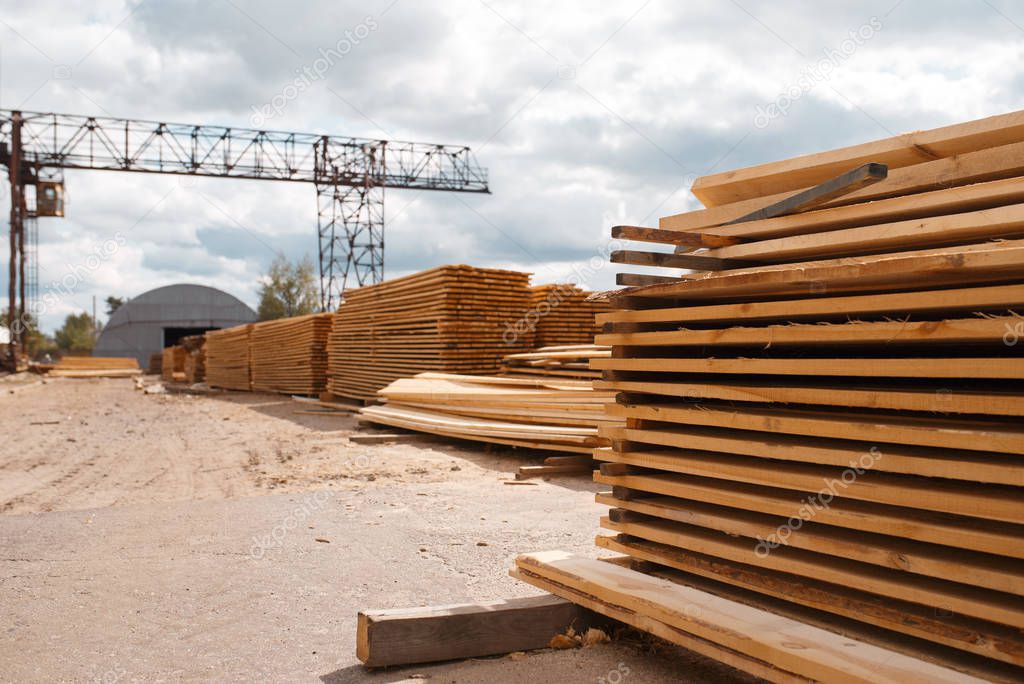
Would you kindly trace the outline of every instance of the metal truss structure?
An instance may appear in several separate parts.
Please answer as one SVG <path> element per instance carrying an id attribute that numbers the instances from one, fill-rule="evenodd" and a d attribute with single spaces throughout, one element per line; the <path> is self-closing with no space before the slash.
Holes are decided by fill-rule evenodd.
<path id="1" fill-rule="evenodd" d="M 381 282 L 384 271 L 384 188 L 489 193 L 487 172 L 477 164 L 469 147 L 314 134 L 50 113 L 0 110 L 0 163 L 8 167 L 11 189 L 9 323 L 25 313 L 26 278 L 36 266 L 27 264 L 26 224 L 35 218 L 26 201 L 25 186 L 38 185 L 44 177 L 64 169 L 104 170 L 313 183 L 316 188 L 321 280 L 321 305 L 325 311 L 335 308 L 347 286 Z M 12 324 L 12 343 L 17 335 Z"/>

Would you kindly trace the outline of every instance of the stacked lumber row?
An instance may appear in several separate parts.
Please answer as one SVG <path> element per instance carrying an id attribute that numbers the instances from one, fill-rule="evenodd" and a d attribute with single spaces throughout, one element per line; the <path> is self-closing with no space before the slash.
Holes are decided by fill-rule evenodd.
<path id="1" fill-rule="evenodd" d="M 541 347 L 592 343 L 598 330 L 595 320 L 596 314 L 610 310 L 610 304 L 606 300 L 592 301 L 588 299 L 592 293 L 583 290 L 572 284 L 548 284 L 531 287 L 531 310 L 528 319 L 533 329 L 532 346 Z"/>
<path id="2" fill-rule="evenodd" d="M 209 386 L 244 391 L 251 391 L 250 358 L 250 338 L 253 324 L 246 324 L 225 329 L 209 331 L 205 333 L 206 365 L 206 381 Z"/>
<path id="3" fill-rule="evenodd" d="M 162 353 L 161 374 L 161 378 L 167 382 L 181 382 L 185 381 L 185 361 L 188 353 L 182 345 L 173 345 L 165 348 Z"/>
<path id="4" fill-rule="evenodd" d="M 335 314 L 328 345 L 328 389 L 333 395 L 366 401 L 375 400 L 377 391 L 397 379 L 429 371 L 462 374 L 491 373 L 498 370 L 502 356 L 528 348 L 530 338 L 525 322 L 530 303 L 528 274 L 494 269 L 483 269 L 461 265 L 444 266 L 382 283 L 346 292 L 344 302 Z"/>
<path id="5" fill-rule="evenodd" d="M 615 534 L 597 538 L 599 547 L 624 554 L 639 573 L 620 566 L 612 572 L 559 558 L 522 557 L 515 571 L 526 580 L 567 597 L 579 593 L 612 611 L 633 609 L 642 627 L 770 680 L 925 681 L 1024 681 L 1024 325 L 1024 112 L 701 178 L 693 188 L 708 208 L 663 219 L 660 228 L 621 227 L 616 234 L 683 248 L 662 263 L 706 270 L 662 276 L 663 282 L 622 291 L 614 301 L 622 310 L 598 317 L 610 330 L 595 341 L 612 346 L 612 357 L 591 361 L 605 376 L 595 387 L 620 393 L 612 412 L 627 424 L 600 430 L 613 446 L 594 451 L 603 464 L 596 480 L 612 488 L 597 499 L 613 508 L 600 524 Z M 888 178 L 801 213 L 727 223 L 870 161 L 889 164 Z M 843 634 L 845 639 L 790 640 L 801 624 Z M 759 610 L 738 623 L 711 596 Z"/>
<path id="6" fill-rule="evenodd" d="M 147 373 L 157 375 L 162 375 L 162 361 L 163 355 L 161 351 L 160 353 L 151 354 L 147 366 Z"/>
<path id="7" fill-rule="evenodd" d="M 184 364 L 184 381 L 190 385 L 203 382 L 205 379 L 205 335 L 200 334 L 191 336 L 184 337 L 180 341 L 186 352 Z"/>
<path id="8" fill-rule="evenodd" d="M 600 377 L 600 372 L 590 369 L 590 359 L 610 356 L 611 347 L 589 344 L 543 347 L 532 351 L 506 355 L 502 361 L 502 373 L 513 375 L 530 375 L 570 377 L 579 379 Z"/>
<path id="9" fill-rule="evenodd" d="M 589 381 L 546 378 L 460 375 L 428 372 L 394 381 L 378 392 L 385 405 L 364 407 L 359 417 L 370 422 L 462 439 L 531 448 L 577 453 L 587 455 L 575 468 L 589 467 L 591 452 L 595 447 L 609 445 L 608 440 L 598 436 L 598 427 L 622 424 L 620 419 L 605 415 L 606 404 L 614 398 L 614 392 L 593 390 Z"/>
<path id="10" fill-rule="evenodd" d="M 327 357 L 327 340 L 331 330 L 333 313 L 300 316 L 262 322 L 253 325 L 250 341 L 251 353 L 252 388 L 256 391 L 275 392 L 302 395 L 317 395 L 326 387 Z"/>
<path id="11" fill-rule="evenodd" d="M 47 373 L 52 376 L 78 378 L 101 377 L 128 377 L 142 374 L 136 358 L 69 356 L 65 356 Z"/>

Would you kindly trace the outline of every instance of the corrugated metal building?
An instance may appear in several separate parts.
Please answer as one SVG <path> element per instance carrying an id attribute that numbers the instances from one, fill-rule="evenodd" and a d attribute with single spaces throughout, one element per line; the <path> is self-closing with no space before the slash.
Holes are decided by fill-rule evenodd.
<path id="1" fill-rule="evenodd" d="M 150 356 L 175 343 L 182 337 L 201 333 L 213 329 L 225 328 L 256 321 L 257 316 L 253 310 L 234 296 L 212 287 L 190 284 L 177 284 L 153 289 L 130 300 L 116 310 L 103 330 L 93 352 L 94 356 L 135 357 L 143 369 L 147 366 Z"/>

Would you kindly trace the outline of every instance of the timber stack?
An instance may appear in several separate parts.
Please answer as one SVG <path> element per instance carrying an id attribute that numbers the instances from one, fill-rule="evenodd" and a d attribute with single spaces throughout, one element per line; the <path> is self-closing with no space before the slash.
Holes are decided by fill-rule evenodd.
<path id="1" fill-rule="evenodd" d="M 184 347 L 180 345 L 173 345 L 164 348 L 162 353 L 161 374 L 161 378 L 166 382 L 183 382 L 185 379 L 185 361 L 187 353 Z"/>
<path id="2" fill-rule="evenodd" d="M 546 284 L 531 287 L 531 311 L 533 334 L 532 346 L 541 347 L 583 344 L 592 344 L 595 336 L 599 330 L 594 319 L 597 313 L 608 311 L 610 306 L 606 300 L 592 300 L 588 299 L 592 294 L 572 284 Z"/>
<path id="3" fill-rule="evenodd" d="M 205 333 L 206 365 L 206 383 L 212 387 L 245 391 L 251 391 L 250 352 L 250 340 L 253 324 L 246 324 L 225 329 L 209 331 Z"/>
<path id="4" fill-rule="evenodd" d="M 135 358 L 76 356 L 66 356 L 59 360 L 47 374 L 56 377 L 80 378 L 103 377 L 113 378 L 120 377 L 128 377 L 143 374 Z"/>
<path id="5" fill-rule="evenodd" d="M 184 337 L 180 341 L 181 345 L 185 350 L 186 354 L 184 362 L 184 381 L 190 385 L 203 382 L 205 378 L 205 335 L 201 334 Z"/>
<path id="6" fill-rule="evenodd" d="M 594 391 L 590 381 L 549 378 L 461 375 L 429 372 L 397 380 L 378 392 L 385 405 L 365 407 L 360 413 L 361 418 L 370 422 L 462 439 L 531 448 L 586 454 L 585 462 L 589 465 L 591 450 L 611 443 L 598 435 L 598 426 L 619 424 L 620 419 L 608 417 L 605 412 L 605 405 L 614 398 L 614 391 Z"/>
<path id="7" fill-rule="evenodd" d="M 463 265 L 448 265 L 346 292 L 344 301 L 334 316 L 328 346 L 328 392 L 336 396 L 365 401 L 376 401 L 376 392 L 395 380 L 425 372 L 465 374 L 492 373 L 498 370 L 503 355 L 529 348 L 529 334 L 516 334 L 517 326 L 525 328 L 525 318 L 530 306 L 529 274 L 505 270 L 476 268 Z"/>
<path id="8" fill-rule="evenodd" d="M 618 310 L 599 316 L 609 328 L 596 342 L 612 346 L 612 355 L 591 361 L 604 375 L 597 390 L 619 392 L 613 412 L 626 425 L 600 429 L 612 446 L 594 451 L 602 465 L 597 480 L 611 489 L 597 498 L 611 508 L 597 546 L 623 555 L 607 563 L 552 552 L 517 558 L 514 576 L 772 681 L 1023 681 L 1024 666 L 1024 357 L 1024 111 L 699 178 L 692 190 L 707 208 L 663 218 L 659 227 L 618 226 L 612 237 L 667 246 L 671 250 L 614 252 L 612 262 L 669 268 L 662 276 L 619 274 L 619 284 L 638 285 L 613 297 Z"/>
<path id="9" fill-rule="evenodd" d="M 326 387 L 327 355 L 326 346 L 332 323 L 333 313 L 300 316 L 261 322 L 253 325 L 251 337 L 252 390 L 257 391 L 283 393 L 299 395 L 318 395 Z"/>
<path id="10" fill-rule="evenodd" d="M 600 377 L 600 371 L 590 369 L 590 360 L 595 358 L 610 357 L 611 347 L 590 344 L 543 347 L 532 351 L 506 355 L 502 362 L 502 373 L 510 375 L 532 375 L 570 377 L 579 379 Z"/>

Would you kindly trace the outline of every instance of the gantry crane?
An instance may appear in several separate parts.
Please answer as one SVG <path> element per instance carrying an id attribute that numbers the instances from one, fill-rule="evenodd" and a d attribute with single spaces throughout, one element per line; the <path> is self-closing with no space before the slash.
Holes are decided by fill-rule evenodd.
<path id="1" fill-rule="evenodd" d="M 31 297 L 34 263 L 30 263 L 33 222 L 36 216 L 63 215 L 63 169 L 89 169 L 314 183 L 316 192 L 321 304 L 324 311 L 336 307 L 346 286 L 377 283 L 383 279 L 384 253 L 384 188 L 489 193 L 486 170 L 477 165 L 469 147 L 264 130 L 0 109 L 0 164 L 7 166 L 10 180 L 10 247 L 8 324 L 11 332 L 11 363 L 15 357 L 26 309 L 26 288 Z M 34 203 L 26 195 L 27 186 L 35 186 Z"/>

